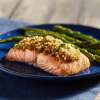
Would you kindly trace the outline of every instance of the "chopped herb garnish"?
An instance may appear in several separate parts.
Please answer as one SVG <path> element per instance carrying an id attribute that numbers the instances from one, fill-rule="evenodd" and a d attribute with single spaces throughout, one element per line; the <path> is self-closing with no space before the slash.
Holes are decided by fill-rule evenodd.
<path id="1" fill-rule="evenodd" d="M 30 49 L 34 50 L 32 49 L 38 50 L 38 52 L 43 52 L 43 53 L 51 55 L 56 57 L 57 59 L 70 62 L 71 61 L 78 60 L 80 56 L 80 52 L 79 49 L 75 48 L 72 44 L 68 43 L 65 43 L 61 40 L 53 37 L 53 36 L 48 35 L 46 36 L 40 36 L 26 37 L 17 44 L 16 43 L 14 47 L 16 48 L 25 50 L 26 49 Z"/>

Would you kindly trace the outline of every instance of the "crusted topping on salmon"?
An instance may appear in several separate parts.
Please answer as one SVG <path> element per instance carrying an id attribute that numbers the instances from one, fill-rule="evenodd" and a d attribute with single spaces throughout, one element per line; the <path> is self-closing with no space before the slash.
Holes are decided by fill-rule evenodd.
<path id="1" fill-rule="evenodd" d="M 46 36 L 42 37 L 44 36 L 42 36 L 26 37 L 17 44 L 15 44 L 14 48 L 26 50 L 27 49 L 33 50 L 37 50 L 39 52 L 54 56 L 59 60 L 61 60 L 69 62 L 77 60 L 80 58 L 80 50 L 76 48 L 71 44 L 69 43 L 65 43 L 61 40 L 53 37 L 53 36 L 48 35 Z"/>

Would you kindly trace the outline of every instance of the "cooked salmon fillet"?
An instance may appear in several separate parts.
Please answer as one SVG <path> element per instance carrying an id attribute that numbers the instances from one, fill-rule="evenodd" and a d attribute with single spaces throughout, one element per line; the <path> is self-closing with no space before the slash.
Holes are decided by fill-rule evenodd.
<path id="1" fill-rule="evenodd" d="M 6 59 L 10 61 L 15 61 L 24 62 L 30 64 L 34 64 L 32 65 L 36 64 L 38 68 L 43 69 L 45 71 L 54 75 L 61 76 L 66 76 L 78 73 L 90 67 L 90 62 L 88 58 L 83 54 L 81 52 L 80 57 L 80 59 L 73 62 L 65 62 L 58 60 L 54 57 L 49 55 L 43 54 L 45 53 L 39 53 L 35 50 L 28 50 L 30 49 L 23 50 L 15 48 L 11 48 L 6 56 Z"/>

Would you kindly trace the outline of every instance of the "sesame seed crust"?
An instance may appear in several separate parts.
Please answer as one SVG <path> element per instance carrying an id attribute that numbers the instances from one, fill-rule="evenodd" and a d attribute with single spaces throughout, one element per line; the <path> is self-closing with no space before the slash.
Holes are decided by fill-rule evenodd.
<path id="1" fill-rule="evenodd" d="M 37 52 L 42 52 L 49 55 L 54 56 L 59 60 L 61 60 L 69 62 L 77 60 L 80 58 L 80 50 L 76 48 L 71 44 L 69 43 L 65 43 L 61 40 L 53 37 L 53 36 L 48 35 L 46 36 L 42 37 L 44 36 L 42 36 L 26 37 L 18 43 L 14 45 L 14 48 L 21 49 L 26 50 L 24 49 L 29 49 L 33 50 L 34 49 L 39 51 Z"/>

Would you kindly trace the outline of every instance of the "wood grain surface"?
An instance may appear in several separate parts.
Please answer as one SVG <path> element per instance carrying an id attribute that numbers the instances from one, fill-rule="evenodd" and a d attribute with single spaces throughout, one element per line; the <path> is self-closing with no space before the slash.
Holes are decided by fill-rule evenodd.
<path id="1" fill-rule="evenodd" d="M 13 19 L 21 20 L 35 24 L 46 23 L 69 23 L 82 24 L 91 26 L 100 27 L 100 8 L 100 0 L 0 0 L 0 17 L 3 17 Z"/>

